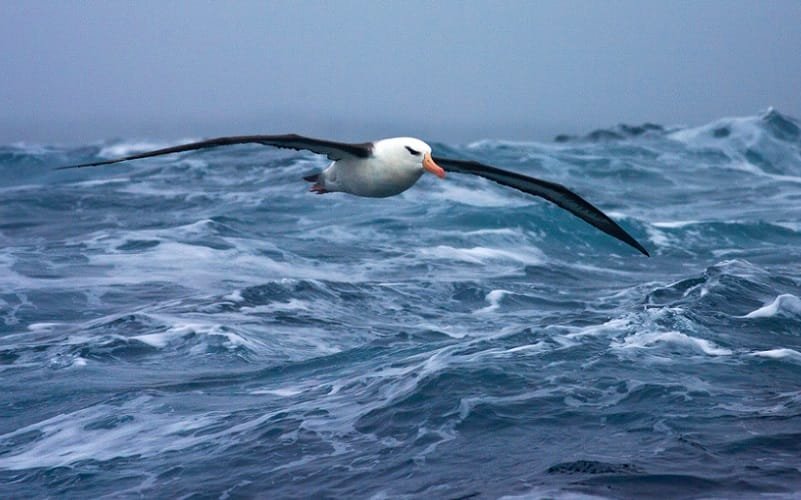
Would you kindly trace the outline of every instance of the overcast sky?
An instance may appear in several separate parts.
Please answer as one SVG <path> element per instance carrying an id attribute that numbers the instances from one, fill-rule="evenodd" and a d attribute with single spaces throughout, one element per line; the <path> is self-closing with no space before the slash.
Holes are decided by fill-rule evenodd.
<path id="1" fill-rule="evenodd" d="M 464 142 L 480 138 L 549 139 L 558 132 L 579 133 L 619 123 L 701 124 L 725 116 L 754 114 L 771 105 L 790 115 L 801 117 L 801 1 L 714 1 L 344 2 L 68 1 L 0 0 L 0 142 L 83 143 L 110 138 L 168 139 L 247 133 L 301 133 L 345 140 L 363 140 L 395 135 L 414 135 L 425 139 Z"/>

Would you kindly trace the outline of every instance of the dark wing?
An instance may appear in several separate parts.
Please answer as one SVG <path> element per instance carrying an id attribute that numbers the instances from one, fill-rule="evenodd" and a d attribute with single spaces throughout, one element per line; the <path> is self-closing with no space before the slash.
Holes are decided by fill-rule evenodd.
<path id="1" fill-rule="evenodd" d="M 562 185 L 504 170 L 472 161 L 466 161 L 434 157 L 434 161 L 446 171 L 471 174 L 476 175 L 539 197 L 545 198 L 606 233 L 630 245 L 647 256 L 650 256 L 646 249 L 615 222 L 597 208 L 572 191 Z"/>
<path id="2" fill-rule="evenodd" d="M 165 148 L 102 161 L 59 167 L 57 169 L 66 169 L 97 166 L 150 157 L 193 150 L 203 149 L 229 145 L 253 143 L 298 150 L 306 150 L 325 155 L 331 160 L 335 161 L 346 158 L 366 158 L 372 155 L 373 143 L 349 144 L 305 137 L 294 134 L 285 135 L 258 135 L 223 137 Z"/>

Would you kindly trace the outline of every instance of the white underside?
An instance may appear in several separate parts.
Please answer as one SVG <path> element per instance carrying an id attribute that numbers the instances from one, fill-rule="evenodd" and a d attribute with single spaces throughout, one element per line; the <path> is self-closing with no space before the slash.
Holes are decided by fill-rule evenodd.
<path id="1" fill-rule="evenodd" d="M 423 173 L 423 169 L 418 167 L 388 162 L 375 157 L 365 159 L 344 159 L 332 163 L 321 173 L 318 184 L 329 191 L 344 192 L 363 197 L 387 197 L 399 194 L 414 185 Z"/>

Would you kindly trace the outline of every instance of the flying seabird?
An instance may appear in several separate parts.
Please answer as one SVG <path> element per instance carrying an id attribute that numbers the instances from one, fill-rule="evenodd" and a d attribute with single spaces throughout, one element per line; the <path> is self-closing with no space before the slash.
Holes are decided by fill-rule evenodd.
<path id="1" fill-rule="evenodd" d="M 443 179 L 447 172 L 472 174 L 550 201 L 606 233 L 626 243 L 647 256 L 647 250 L 614 221 L 586 200 L 562 185 L 472 161 L 432 156 L 430 146 L 421 140 L 408 137 L 392 138 L 363 143 L 343 143 L 306 137 L 293 134 L 280 135 L 258 135 L 223 137 L 185 144 L 102 161 L 58 167 L 64 169 L 99 166 L 156 156 L 228 145 L 253 143 L 297 150 L 306 150 L 326 156 L 333 162 L 322 172 L 303 178 L 313 183 L 311 191 L 317 193 L 342 192 L 365 197 L 387 197 L 396 195 L 410 188 L 427 171 Z"/>

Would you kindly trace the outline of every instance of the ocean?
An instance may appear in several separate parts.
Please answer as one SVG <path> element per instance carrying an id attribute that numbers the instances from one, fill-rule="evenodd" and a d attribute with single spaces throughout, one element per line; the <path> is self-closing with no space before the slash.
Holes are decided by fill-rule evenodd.
<path id="1" fill-rule="evenodd" d="M 0 498 L 94 498 L 619 498 L 642 497 L 709 498 L 798 497 L 801 487 L 801 123 L 772 109 L 753 116 L 720 119 L 703 126 L 623 125 L 547 142 L 485 140 L 468 144 L 432 144 L 436 155 L 470 159 L 564 184 L 609 214 L 650 251 L 650 259 L 552 204 L 480 178 L 452 173 L 442 181 L 428 174 L 402 195 L 381 200 L 339 194 L 312 195 L 302 177 L 325 167 L 329 161 L 315 154 L 246 145 L 147 159 L 104 167 L 57 171 L 54 167 L 118 156 L 180 142 L 116 140 L 74 147 L 14 143 L 0 148 Z"/>

